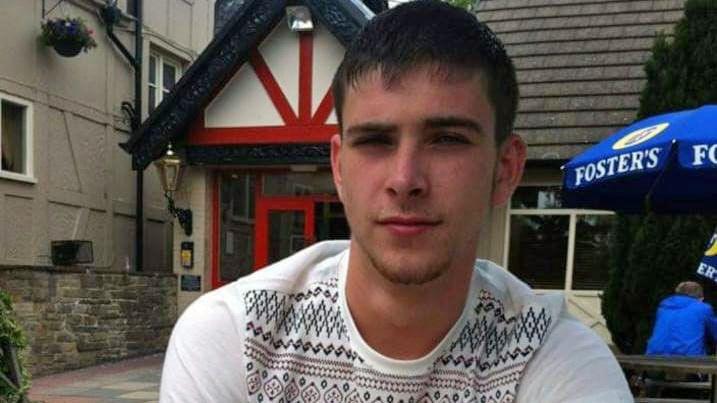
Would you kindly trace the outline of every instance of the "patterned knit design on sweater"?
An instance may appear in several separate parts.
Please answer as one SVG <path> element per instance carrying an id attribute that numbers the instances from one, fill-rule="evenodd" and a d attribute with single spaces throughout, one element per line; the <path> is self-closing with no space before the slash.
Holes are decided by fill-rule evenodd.
<path id="1" fill-rule="evenodd" d="M 351 403 L 355 402 L 386 403 L 451 403 L 460 402 L 505 403 L 514 401 L 519 380 L 526 365 L 547 334 L 553 319 L 545 306 L 526 305 L 514 316 L 507 315 L 504 304 L 486 290 L 479 290 L 462 328 L 445 345 L 444 349 L 426 373 L 417 375 L 383 372 L 373 368 L 352 349 L 350 336 L 339 305 L 338 279 L 315 283 L 300 292 L 287 294 L 269 290 L 248 291 L 243 295 L 246 309 L 246 330 L 245 357 L 249 402 Z"/>

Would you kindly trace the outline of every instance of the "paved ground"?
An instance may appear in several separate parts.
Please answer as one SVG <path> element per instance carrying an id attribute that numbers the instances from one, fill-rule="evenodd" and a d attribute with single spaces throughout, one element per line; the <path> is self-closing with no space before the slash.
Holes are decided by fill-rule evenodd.
<path id="1" fill-rule="evenodd" d="M 32 402 L 59 403 L 148 403 L 157 401 L 161 366 L 163 359 L 161 354 L 114 363 L 33 379 L 29 397 Z"/>

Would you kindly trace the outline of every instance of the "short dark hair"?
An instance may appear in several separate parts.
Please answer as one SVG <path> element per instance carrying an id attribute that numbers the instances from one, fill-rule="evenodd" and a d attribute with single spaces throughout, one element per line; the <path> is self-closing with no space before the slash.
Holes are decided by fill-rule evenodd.
<path id="1" fill-rule="evenodd" d="M 342 115 L 347 85 L 356 86 L 366 74 L 379 70 L 383 80 L 389 85 L 408 73 L 425 66 L 434 67 L 447 74 L 480 72 L 487 91 L 487 97 L 495 110 L 495 140 L 498 145 L 512 133 L 518 102 L 518 90 L 515 69 L 502 44 L 491 30 L 473 15 L 462 9 L 437 0 L 417 0 L 403 4 L 379 14 L 369 21 L 349 47 L 334 77 L 333 94 L 338 122 L 342 126 Z"/>

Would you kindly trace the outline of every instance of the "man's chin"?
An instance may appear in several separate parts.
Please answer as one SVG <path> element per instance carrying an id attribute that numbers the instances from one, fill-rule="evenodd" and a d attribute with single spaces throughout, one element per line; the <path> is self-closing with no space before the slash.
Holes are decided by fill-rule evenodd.
<path id="1" fill-rule="evenodd" d="M 379 270 L 380 274 L 387 280 L 393 284 L 407 286 L 419 286 L 428 284 L 437 279 L 442 275 L 442 272 L 436 271 L 417 273 L 414 272 Z"/>
<path id="2" fill-rule="evenodd" d="M 388 281 L 394 284 L 401 285 L 412 285 L 417 286 L 427 284 L 439 278 L 445 271 L 448 265 L 443 262 L 436 262 L 436 264 L 428 264 L 424 261 L 418 262 L 410 262 L 414 259 L 398 259 L 395 261 L 387 261 L 379 258 L 375 259 L 371 258 L 372 265 L 379 274 Z"/>

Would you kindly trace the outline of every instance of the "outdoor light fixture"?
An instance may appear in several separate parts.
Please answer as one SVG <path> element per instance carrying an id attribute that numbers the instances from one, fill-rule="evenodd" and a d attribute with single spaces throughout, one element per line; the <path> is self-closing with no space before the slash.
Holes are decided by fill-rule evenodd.
<path id="1" fill-rule="evenodd" d="M 315 28 L 313 24 L 310 10 L 305 6 L 290 6 L 286 8 L 287 22 L 290 30 L 296 32 L 311 31 Z"/>
<path id="2" fill-rule="evenodd" d="M 180 157 L 175 154 L 170 143 L 164 156 L 153 163 L 157 167 L 164 193 L 168 203 L 168 209 L 171 215 L 177 218 L 178 221 L 187 236 L 191 236 L 192 232 L 192 211 L 189 209 L 176 208 L 173 201 L 172 195 L 178 188 L 184 168 L 184 164 Z"/>

